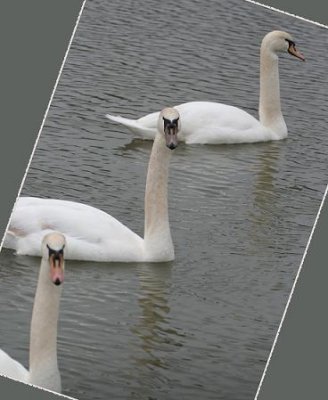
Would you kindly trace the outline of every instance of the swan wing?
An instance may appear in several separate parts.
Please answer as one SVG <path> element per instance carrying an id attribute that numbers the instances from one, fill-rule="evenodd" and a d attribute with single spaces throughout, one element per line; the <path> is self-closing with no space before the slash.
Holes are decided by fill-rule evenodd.
<path id="1" fill-rule="evenodd" d="M 28 197 L 20 197 L 17 202 L 13 211 L 8 231 L 5 238 L 4 247 L 14 249 L 19 254 L 41 256 L 41 240 L 47 232 L 58 231 L 65 235 L 67 242 L 67 250 L 64 255 L 68 259 L 90 260 L 101 261 L 113 259 L 113 261 L 128 261 L 142 252 L 143 239 L 113 217 L 103 211 L 87 205 L 70 201 L 51 199 L 44 199 Z M 122 260 L 125 256 L 126 260 Z"/>
<path id="2" fill-rule="evenodd" d="M 186 143 L 217 144 L 246 143 L 269 140 L 272 140 L 272 131 L 262 126 L 258 120 L 243 110 L 236 107 L 220 103 L 208 102 L 190 102 L 176 106 L 181 116 L 183 137 Z"/>
<path id="3" fill-rule="evenodd" d="M 27 369 L 21 364 L 9 356 L 7 353 L 0 349 L 0 374 L 10 378 L 24 382 L 28 382 L 28 376 L 29 374 Z"/>

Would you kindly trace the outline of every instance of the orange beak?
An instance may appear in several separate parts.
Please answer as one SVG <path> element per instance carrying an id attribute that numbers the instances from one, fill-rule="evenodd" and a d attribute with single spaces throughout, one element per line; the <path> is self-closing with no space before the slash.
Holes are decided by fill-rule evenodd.
<path id="1" fill-rule="evenodd" d="M 292 55 L 298 58 L 303 61 L 305 61 L 305 58 L 303 54 L 297 50 L 294 44 L 291 44 L 288 49 L 288 52 Z"/>
<path id="2" fill-rule="evenodd" d="M 51 254 L 49 258 L 50 268 L 50 276 L 53 283 L 58 286 L 59 285 L 63 283 L 64 279 L 64 270 L 63 255 L 61 254 Z"/>

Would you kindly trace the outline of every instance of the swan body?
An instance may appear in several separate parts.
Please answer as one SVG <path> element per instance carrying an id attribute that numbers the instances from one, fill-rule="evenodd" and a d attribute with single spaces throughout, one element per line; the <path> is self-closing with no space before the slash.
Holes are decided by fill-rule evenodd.
<path id="1" fill-rule="evenodd" d="M 183 127 L 178 138 L 188 144 L 200 143 L 217 144 L 248 143 L 282 139 L 287 137 L 288 131 L 281 111 L 278 63 L 278 52 L 286 51 L 304 61 L 303 55 L 297 51 L 292 38 L 288 33 L 280 31 L 274 31 L 267 34 L 263 39 L 261 47 L 260 68 L 260 98 L 259 109 L 260 121 L 243 110 L 233 106 L 219 103 L 203 101 L 197 101 L 185 103 L 175 106 L 183 121 Z M 155 112 L 135 120 L 107 114 L 107 118 L 125 126 L 138 136 L 145 139 L 153 139 L 156 131 L 156 123 L 159 113 Z"/>
<path id="2" fill-rule="evenodd" d="M 42 256 L 38 282 L 34 302 L 31 322 L 30 339 L 29 370 L 28 370 L 2 350 L 0 350 L 0 374 L 16 380 L 35 385 L 50 390 L 57 392 L 61 392 L 61 380 L 57 362 L 57 327 L 59 311 L 59 304 L 61 293 L 61 285 L 64 279 L 64 259 L 63 255 L 65 244 L 65 239 L 63 235 L 55 232 L 47 235 L 43 238 L 41 249 Z"/>
<path id="3" fill-rule="evenodd" d="M 40 256 L 40 243 L 44 234 L 56 230 L 64 232 L 69 244 L 65 255 L 66 259 L 105 261 L 108 256 L 107 251 L 111 253 L 113 259 L 120 261 L 124 259 L 131 261 L 140 256 L 142 248 L 142 239 L 112 216 L 91 206 L 71 201 L 25 197 L 20 197 L 15 206 L 8 231 L 5 238 L 4 247 L 15 249 L 18 255 Z"/>
<path id="4" fill-rule="evenodd" d="M 183 128 L 178 139 L 188 144 L 221 144 L 255 142 L 268 140 L 279 139 L 279 135 L 274 132 L 270 129 L 265 127 L 255 118 L 243 110 L 225 104 L 212 102 L 200 101 L 193 101 L 175 106 L 179 113 L 183 121 Z M 154 112 L 143 117 L 138 120 L 127 119 L 119 116 L 114 116 L 106 115 L 110 119 L 126 126 L 138 136 L 144 139 L 153 139 L 159 112 Z"/>
<path id="5" fill-rule="evenodd" d="M 27 383 L 29 374 L 27 369 L 21 364 L 12 358 L 5 352 L 1 349 L 0 350 L 0 374 L 6 376 L 15 380 L 21 381 Z"/>
<path id="6" fill-rule="evenodd" d="M 139 236 L 109 214 L 90 206 L 70 201 L 24 197 L 19 198 L 14 208 L 9 227 L 5 238 L 4 247 L 15 249 L 17 254 L 40 256 L 40 244 L 42 236 L 47 232 L 56 231 L 64 232 L 68 245 L 65 257 L 69 259 L 108 262 L 113 261 L 117 262 L 168 261 L 174 259 L 174 250 L 170 230 L 168 215 L 167 192 L 168 174 L 172 149 L 177 146 L 177 134 L 180 128 L 179 113 L 174 109 L 166 108 L 160 113 L 156 138 L 154 142 L 148 168 L 145 197 L 145 225 L 144 238 Z"/>

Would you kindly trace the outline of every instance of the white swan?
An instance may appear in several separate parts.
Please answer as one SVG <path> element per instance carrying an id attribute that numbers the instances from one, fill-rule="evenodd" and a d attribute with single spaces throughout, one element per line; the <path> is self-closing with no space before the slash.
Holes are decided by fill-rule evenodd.
<path id="1" fill-rule="evenodd" d="M 37 287 L 34 302 L 31 322 L 30 337 L 29 371 L 19 363 L 2 350 L 0 350 L 0 374 L 16 380 L 42 387 L 57 392 L 61 392 L 61 380 L 57 364 L 57 326 L 59 311 L 59 305 L 62 287 L 61 284 L 64 279 L 64 254 L 65 239 L 63 235 L 55 232 L 45 236 L 40 247 L 42 252 L 42 257 Z"/>
<path id="2" fill-rule="evenodd" d="M 261 47 L 260 64 L 260 92 L 259 111 L 260 121 L 241 109 L 220 103 L 200 101 L 181 104 L 175 107 L 179 112 L 183 122 L 183 126 L 178 139 L 190 144 L 199 143 L 203 144 L 244 143 L 284 139 L 287 135 L 287 128 L 281 111 L 278 63 L 278 53 L 286 51 L 304 61 L 303 55 L 296 49 L 294 41 L 288 33 L 280 31 L 274 31 L 267 34 L 263 39 Z M 119 116 L 106 115 L 109 119 L 124 125 L 137 135 L 145 139 L 153 139 L 156 129 L 156 123 L 158 116 L 158 111 L 147 115 L 137 120 L 129 119 Z"/>
<path id="3" fill-rule="evenodd" d="M 113 217 L 98 209 L 82 204 L 69 201 L 23 197 L 19 199 L 13 211 L 8 231 L 5 238 L 4 247 L 15 249 L 18 254 L 33 255 L 39 255 L 41 238 L 45 232 L 56 230 L 64 233 L 68 244 L 66 259 L 101 261 L 134 262 L 149 261 L 156 262 L 174 260 L 174 250 L 170 230 L 168 214 L 167 194 L 168 174 L 171 155 L 171 150 L 177 146 L 177 134 L 180 128 L 179 112 L 172 108 L 165 108 L 160 114 L 158 121 L 158 131 L 153 145 L 148 168 L 145 196 L 145 216 L 144 239 L 133 232 Z"/>

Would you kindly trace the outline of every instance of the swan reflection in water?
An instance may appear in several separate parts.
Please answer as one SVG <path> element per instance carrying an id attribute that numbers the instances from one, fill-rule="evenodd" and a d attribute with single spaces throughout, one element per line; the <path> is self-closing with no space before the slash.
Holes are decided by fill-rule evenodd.
<path id="1" fill-rule="evenodd" d="M 131 327 L 131 332 L 137 337 L 140 344 L 133 354 L 133 358 L 136 365 L 134 372 L 139 375 L 137 379 L 143 396 L 145 396 L 144 390 L 155 385 L 163 378 L 159 372 L 169 368 L 169 354 L 178 350 L 176 349 L 183 346 L 185 334 L 177 328 L 170 326 L 170 312 L 169 299 L 171 290 L 172 276 L 172 263 L 166 263 L 164 264 L 140 264 L 137 268 L 137 272 L 139 279 L 139 290 L 138 303 L 140 310 L 137 323 Z"/>

